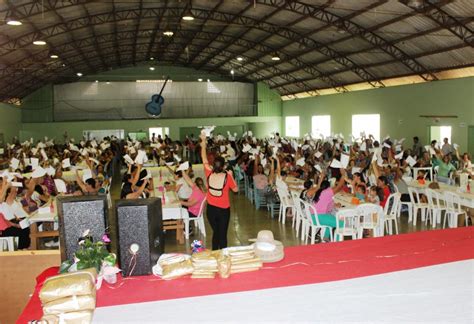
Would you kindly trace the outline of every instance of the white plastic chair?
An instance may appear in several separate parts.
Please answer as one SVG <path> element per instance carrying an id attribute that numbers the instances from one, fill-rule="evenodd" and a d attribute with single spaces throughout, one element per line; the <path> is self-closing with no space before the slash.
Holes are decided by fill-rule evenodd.
<path id="1" fill-rule="evenodd" d="M 421 215 L 421 220 L 424 221 L 429 207 L 427 203 L 422 203 L 421 200 L 421 196 L 417 189 L 412 187 L 408 187 L 410 198 L 413 208 L 413 225 L 416 226 L 417 220 L 418 211 L 420 211 Z"/>
<path id="2" fill-rule="evenodd" d="M 381 206 L 379 205 L 367 203 L 368 204 L 362 204 L 356 207 L 356 211 L 361 218 L 358 234 L 358 238 L 363 238 L 363 230 L 365 229 L 372 230 L 374 234 L 374 237 L 383 236 L 384 234 L 384 219 L 383 221 L 384 215 L 383 210 Z"/>
<path id="3" fill-rule="evenodd" d="M 444 203 L 444 198 L 434 190 L 429 188 L 425 190 L 425 192 L 427 197 L 429 209 L 428 207 L 428 215 L 431 216 L 432 226 L 434 229 L 436 226 L 436 224 L 440 223 L 441 218 L 443 211 L 446 212 L 445 201 Z M 428 217 L 427 215 L 427 219 L 428 221 Z"/>
<path id="4" fill-rule="evenodd" d="M 295 227 L 295 221 L 296 217 L 294 216 L 295 212 L 295 207 L 290 195 L 287 191 L 282 188 L 277 186 L 277 191 L 280 201 L 279 214 L 278 221 L 282 223 L 283 224 L 285 224 L 287 208 L 292 210 L 293 219 L 292 222 L 292 226 Z"/>
<path id="5" fill-rule="evenodd" d="M 340 238 L 343 242 L 345 236 L 351 236 L 353 240 L 357 239 L 360 224 L 359 223 L 359 216 L 356 209 L 345 209 L 343 210 L 339 210 L 336 214 L 336 229 L 334 235 L 334 241 L 339 241 Z M 340 222 L 342 221 L 342 228 Z"/>
<path id="6" fill-rule="evenodd" d="M 188 212 L 187 217 L 182 218 L 185 224 L 185 235 L 186 239 L 189 239 L 189 226 L 190 220 L 194 221 L 194 226 L 201 232 L 204 237 L 206 237 L 206 233 L 204 219 L 203 214 L 204 216 L 204 210 L 206 203 L 206 199 L 204 199 L 201 204 L 199 212 L 196 218 L 190 218 Z"/>
<path id="7" fill-rule="evenodd" d="M 392 193 L 388 198 L 384 208 L 384 221 L 389 234 L 392 235 L 393 233 L 392 227 L 392 223 L 394 224 L 395 228 L 395 232 L 398 236 L 399 231 L 398 230 L 398 221 L 397 214 L 399 207 L 398 207 L 400 200 L 400 194 L 398 193 Z"/>
<path id="8" fill-rule="evenodd" d="M 330 226 L 322 225 L 319 222 L 318 215 L 316 210 L 314 206 L 307 202 L 299 198 L 299 203 L 304 206 L 303 213 L 303 217 L 302 222 L 303 220 L 305 230 L 304 234 L 304 238 L 306 245 L 311 230 L 311 244 L 314 244 L 315 242 L 316 233 L 320 230 L 321 232 L 321 240 L 325 235 L 326 231 L 329 231 L 329 235 L 331 243 L 333 240 L 332 229 Z M 314 215 L 315 223 L 313 223 L 313 219 L 312 215 Z"/>
<path id="9" fill-rule="evenodd" d="M 465 218 L 465 223 L 467 227 L 468 221 L 468 217 L 466 211 L 462 210 L 461 205 L 461 199 L 459 195 L 453 192 L 447 191 L 443 193 L 444 195 L 446 203 L 446 210 L 443 224 L 443 228 L 445 228 L 447 219 L 449 228 L 456 228 L 458 221 L 458 216 L 464 214 Z"/>
<path id="10" fill-rule="evenodd" d="M 301 225 L 301 239 L 304 240 L 305 228 L 305 222 L 302 221 L 303 213 L 303 211 L 301 207 L 300 199 L 298 194 L 294 192 L 293 191 L 291 195 L 293 202 L 293 204 L 295 208 L 295 212 L 293 217 L 296 219 L 295 222 L 296 236 L 299 237 L 299 233 L 300 223 Z"/>
<path id="11" fill-rule="evenodd" d="M 6 246 L 7 251 L 14 251 L 14 237 L 0 237 L 0 241 L 2 249 L 2 251 L 4 251 Z"/>

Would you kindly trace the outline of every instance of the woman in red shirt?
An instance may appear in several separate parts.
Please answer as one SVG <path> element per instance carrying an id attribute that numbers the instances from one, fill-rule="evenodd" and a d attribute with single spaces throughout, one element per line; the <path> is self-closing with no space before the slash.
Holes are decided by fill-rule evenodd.
<path id="1" fill-rule="evenodd" d="M 383 200 L 380 201 L 380 205 L 383 207 L 385 207 L 385 205 L 391 193 L 388 185 L 388 181 L 387 177 L 383 176 L 379 176 L 377 180 L 377 186 L 383 190 L 384 196 Z"/>
<path id="2" fill-rule="evenodd" d="M 238 189 L 231 172 L 225 170 L 225 159 L 219 156 L 215 158 L 210 167 L 207 157 L 206 150 L 207 140 L 206 135 L 203 131 L 200 136 L 201 142 L 201 156 L 203 163 L 208 188 L 207 193 L 207 217 L 213 231 L 212 240 L 212 249 L 217 250 L 227 247 L 227 233 L 230 217 L 230 212 L 229 189 L 236 193 Z"/>

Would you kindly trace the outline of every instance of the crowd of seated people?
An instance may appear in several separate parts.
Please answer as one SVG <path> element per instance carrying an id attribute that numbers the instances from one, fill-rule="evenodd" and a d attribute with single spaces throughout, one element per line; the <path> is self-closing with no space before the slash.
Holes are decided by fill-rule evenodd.
<path id="1" fill-rule="evenodd" d="M 48 204 L 58 195 L 87 195 L 104 194 L 110 185 L 113 159 L 120 150 L 118 141 L 107 138 L 100 142 L 83 140 L 76 144 L 72 140 L 65 143 L 59 144 L 46 138 L 35 143 L 31 140 L 22 143 L 15 141 L 4 149 L 2 159 L 5 168 L 0 171 L 1 184 L 0 207 L 0 237 L 19 237 L 18 249 L 26 249 L 30 246 L 29 230 L 28 226 L 20 226 L 21 221 L 34 213 L 41 207 Z M 44 244 L 48 247 L 54 247 L 58 244 L 57 239 Z M 69 173 L 69 177 L 65 177 L 65 173 Z M 43 224 L 48 227 L 51 224 Z"/>
<path id="2" fill-rule="evenodd" d="M 417 137 L 413 137 L 413 147 L 404 146 L 405 139 L 398 140 L 387 137 L 378 142 L 372 135 L 360 134 L 359 138 L 346 139 L 340 133 L 329 137 L 305 135 L 303 139 L 286 139 L 275 133 L 268 138 L 257 138 L 249 131 L 242 136 L 214 134 L 207 138 L 207 151 L 209 164 L 218 156 L 226 158 L 228 169 L 233 171 L 237 180 L 247 177 L 259 194 L 274 198 L 277 185 L 286 186 L 285 179 L 290 177 L 301 181 L 305 186 L 301 197 L 315 206 L 320 223 L 335 227 L 335 206 L 332 202 L 332 197 L 341 191 L 351 194 L 359 201 L 385 205 L 390 194 L 394 192 L 401 192 L 402 200 L 409 200 L 407 182 L 420 176 L 426 179 L 426 173 L 412 175 L 412 167 L 436 167 L 438 181 L 452 183 L 452 173 L 466 173 L 470 178 L 474 175 L 468 152 L 460 155 L 457 146 L 449 144 L 446 139 L 441 147 L 435 141 L 424 147 Z M 103 141 L 82 141 L 76 144 L 72 140 L 62 144 L 46 139 L 34 145 L 32 141 L 16 142 L 6 147 L 2 158 L 9 163 L 9 169 L 2 173 L 2 193 L 1 200 L 4 206 L 7 199 L 17 201 L 25 213 L 30 214 L 57 194 L 86 195 L 102 194 L 111 180 L 110 165 L 117 155 L 127 167 L 122 179 L 120 198 L 125 199 L 149 198 L 153 191 L 153 180 L 145 165 L 167 166 L 174 177 L 174 183 L 167 184 L 170 190 L 175 190 L 182 205 L 196 212 L 195 207 L 201 202 L 204 180 L 199 178 L 194 181 L 192 171 L 176 171 L 181 162 L 199 163 L 200 140 L 191 135 L 182 143 L 167 136 L 152 136 L 151 141 L 121 140 L 106 137 Z M 26 233 L 28 229 L 18 229 L 17 223 L 22 217 L 16 216 L 12 219 L 3 218 L 0 228 L 1 236 L 11 235 L 11 231 L 19 232 L 15 236 L 24 237 L 21 246 L 28 247 L 27 236 L 19 231 Z M 59 193 L 55 184 L 58 179 L 65 182 L 66 193 Z M 90 177 L 84 178 L 77 169 L 89 169 Z M 64 178 L 64 173 L 74 170 L 74 180 Z M 11 183 L 22 183 L 13 191 Z"/>

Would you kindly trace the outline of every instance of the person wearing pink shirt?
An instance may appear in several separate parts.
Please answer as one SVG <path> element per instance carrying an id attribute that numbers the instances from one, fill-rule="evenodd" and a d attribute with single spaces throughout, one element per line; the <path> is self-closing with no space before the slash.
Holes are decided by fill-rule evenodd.
<path id="1" fill-rule="evenodd" d="M 192 181 L 188 174 L 189 170 L 182 172 L 182 176 L 188 185 L 192 188 L 192 192 L 190 196 L 187 200 L 180 200 L 180 204 L 188 209 L 190 219 L 198 217 L 202 203 L 206 198 L 206 188 L 203 179 L 199 177 L 195 179 L 195 182 Z M 192 230 L 190 227 L 190 233 Z"/>
<path id="2" fill-rule="evenodd" d="M 333 198 L 335 193 L 331 187 L 329 181 L 323 180 L 320 184 L 318 189 L 315 194 L 313 200 L 313 204 L 316 210 L 319 223 L 323 225 L 329 226 L 336 229 L 336 217 L 332 213 L 334 207 L 334 203 Z M 329 238 L 330 234 L 328 231 L 325 231 L 324 239 L 326 242 Z M 316 215 L 311 215 L 313 224 L 316 224 Z"/>

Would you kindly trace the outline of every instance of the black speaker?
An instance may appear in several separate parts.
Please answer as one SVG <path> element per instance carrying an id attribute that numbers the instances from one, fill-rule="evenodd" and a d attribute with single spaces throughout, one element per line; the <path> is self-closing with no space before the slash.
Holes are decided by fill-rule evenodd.
<path id="1" fill-rule="evenodd" d="M 118 258 L 120 262 L 120 267 L 123 271 L 124 276 L 146 275 L 152 273 L 152 268 L 156 263 L 159 257 L 164 251 L 164 239 L 162 227 L 162 212 L 161 199 L 155 198 L 147 199 L 125 200 L 116 200 L 116 207 L 118 246 Z"/>
<path id="2" fill-rule="evenodd" d="M 94 242 L 100 241 L 107 227 L 107 217 L 108 209 L 106 196 L 77 196 L 57 197 L 57 202 L 59 221 L 60 244 L 61 260 L 73 260 L 75 252 L 79 248 L 78 241 L 86 230 L 90 230 L 89 234 L 92 238 Z"/>

